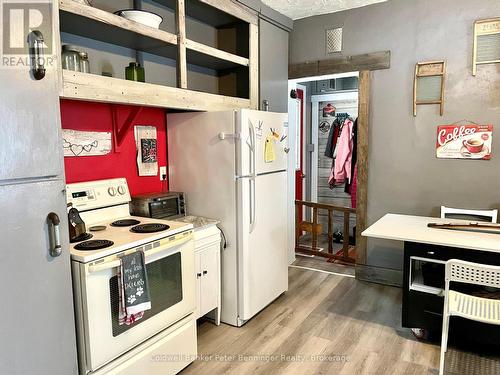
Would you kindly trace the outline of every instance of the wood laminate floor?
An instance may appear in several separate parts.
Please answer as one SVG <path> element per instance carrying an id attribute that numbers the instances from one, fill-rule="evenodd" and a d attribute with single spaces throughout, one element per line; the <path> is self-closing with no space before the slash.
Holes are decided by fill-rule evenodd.
<path id="1" fill-rule="evenodd" d="M 401 289 L 358 281 L 349 277 L 290 267 L 289 272 L 289 290 L 240 329 L 227 325 L 216 326 L 209 322 L 203 322 L 198 327 L 198 345 L 200 358 L 185 369 L 181 374 L 302 374 L 381 374 L 438 374 L 439 346 L 414 339 L 409 330 L 401 327 Z M 451 374 L 500 374 L 500 363 L 496 358 L 484 357 L 472 353 L 462 352 L 449 348 L 447 355 L 447 371 Z"/>

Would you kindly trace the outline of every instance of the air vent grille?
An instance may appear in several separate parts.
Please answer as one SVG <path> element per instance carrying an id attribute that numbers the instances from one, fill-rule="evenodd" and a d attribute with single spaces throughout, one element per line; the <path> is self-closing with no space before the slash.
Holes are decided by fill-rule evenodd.
<path id="1" fill-rule="evenodd" d="M 342 28 L 336 28 L 332 29 L 326 30 L 326 53 L 329 54 L 339 52 L 343 51 L 342 50 Z"/>

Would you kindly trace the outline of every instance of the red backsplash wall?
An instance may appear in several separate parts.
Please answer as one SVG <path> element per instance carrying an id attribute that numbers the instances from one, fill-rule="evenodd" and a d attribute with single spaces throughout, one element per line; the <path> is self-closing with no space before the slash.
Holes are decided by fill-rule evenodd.
<path id="1" fill-rule="evenodd" d="M 128 184 L 131 194 L 136 194 L 161 191 L 163 184 L 160 180 L 159 175 L 155 176 L 139 177 L 137 172 L 135 138 L 134 133 L 134 125 L 142 125 L 155 126 L 157 129 L 158 167 L 167 165 L 166 124 L 165 110 L 144 107 L 126 133 L 118 153 L 114 147 L 109 155 L 99 156 L 65 157 L 65 170 L 67 183 L 123 177 L 127 179 Z M 62 128 L 76 130 L 113 132 L 112 113 L 112 105 L 107 104 L 68 100 L 61 100 L 61 110 Z M 133 107 L 120 105 L 119 110 L 119 121 L 124 121 Z"/>

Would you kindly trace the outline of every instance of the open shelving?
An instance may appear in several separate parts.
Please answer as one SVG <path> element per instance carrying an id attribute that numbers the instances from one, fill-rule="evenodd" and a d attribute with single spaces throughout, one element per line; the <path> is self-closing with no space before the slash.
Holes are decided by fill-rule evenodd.
<path id="1" fill-rule="evenodd" d="M 415 256 L 410 256 L 410 276 L 409 289 L 412 290 L 435 295 L 440 296 L 444 296 L 444 289 L 425 280 L 423 272 L 423 267 L 425 267 L 425 264 L 429 265 L 433 265 L 442 268 L 444 277 L 444 266 L 446 262 L 441 260 L 424 258 Z M 444 283 L 444 278 L 442 279 L 443 283 Z"/>
<path id="2" fill-rule="evenodd" d="M 62 97 L 75 99 L 157 106 L 169 108 L 200 110 L 236 108 L 256 108 L 258 104 L 258 39 L 257 16 L 229 0 L 154 0 L 153 2 L 169 9 L 175 14 L 176 22 L 175 27 L 176 33 L 156 29 L 131 21 L 105 10 L 82 4 L 72 0 L 59 0 L 59 9 L 60 31 L 66 34 L 90 39 L 166 58 L 171 59 L 176 66 L 176 75 L 177 87 L 164 86 L 152 83 L 141 83 L 96 75 L 66 71 L 62 72 Z M 210 45 L 187 37 L 189 31 L 186 17 L 191 17 L 197 22 L 213 27 L 217 36 L 215 45 Z M 216 88 L 210 92 L 194 91 L 188 84 L 188 76 L 193 70 L 205 69 L 217 81 Z M 246 30 L 247 40 L 223 37 L 228 33 L 223 30 L 231 29 Z"/>

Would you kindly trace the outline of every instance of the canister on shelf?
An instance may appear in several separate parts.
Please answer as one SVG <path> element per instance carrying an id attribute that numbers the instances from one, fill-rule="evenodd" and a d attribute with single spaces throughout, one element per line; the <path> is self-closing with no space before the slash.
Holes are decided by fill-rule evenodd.
<path id="1" fill-rule="evenodd" d="M 125 75 L 127 80 L 135 81 L 140 82 L 145 82 L 145 71 L 143 67 L 137 62 L 130 62 L 128 67 L 125 68 Z"/>
<path id="2" fill-rule="evenodd" d="M 88 53 L 86 52 L 79 52 L 80 62 L 80 71 L 84 73 L 90 73 L 90 67 L 88 57 Z"/>
<path id="3" fill-rule="evenodd" d="M 80 57 L 79 52 L 75 46 L 69 45 L 62 45 L 62 65 L 63 69 L 75 71 L 81 71 L 80 62 Z"/>

